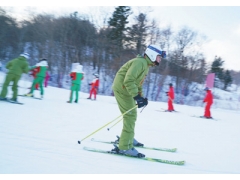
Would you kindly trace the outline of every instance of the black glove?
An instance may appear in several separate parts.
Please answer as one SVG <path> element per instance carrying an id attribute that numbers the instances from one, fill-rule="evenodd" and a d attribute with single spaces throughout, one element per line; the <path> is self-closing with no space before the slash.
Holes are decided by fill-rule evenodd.
<path id="1" fill-rule="evenodd" d="M 141 97 L 139 94 L 138 95 L 134 97 L 134 100 L 138 101 L 137 102 L 138 108 L 140 108 L 147 105 L 148 103 L 148 99 L 146 98 Z"/>
<path id="2" fill-rule="evenodd" d="M 166 93 L 166 96 L 168 96 L 168 92 L 164 92 Z"/>

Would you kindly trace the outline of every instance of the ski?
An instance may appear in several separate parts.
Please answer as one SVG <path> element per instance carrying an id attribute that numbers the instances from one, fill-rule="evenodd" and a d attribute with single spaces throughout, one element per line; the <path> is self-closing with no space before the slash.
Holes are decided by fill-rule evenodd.
<path id="1" fill-rule="evenodd" d="M 34 97 L 32 97 L 24 95 L 18 95 L 18 96 L 30 98 L 41 100 L 42 100 L 42 98 Z"/>
<path id="2" fill-rule="evenodd" d="M 162 112 L 166 112 L 168 111 L 162 110 L 157 110 L 155 111 Z"/>
<path id="3" fill-rule="evenodd" d="M 192 115 L 191 117 L 202 118 L 202 119 L 213 120 L 217 121 L 219 119 L 211 118 L 207 118 L 203 116 Z"/>
<path id="4" fill-rule="evenodd" d="M 83 149 L 88 151 L 102 153 L 115 155 L 127 157 L 143 160 L 151 161 L 152 162 L 156 162 L 168 164 L 177 165 L 184 165 L 185 163 L 185 161 L 181 160 L 182 161 L 177 161 L 162 159 L 155 158 L 145 157 L 141 158 L 132 156 L 125 155 L 116 153 L 112 151 L 103 150 L 101 149 L 97 149 L 89 147 L 83 147 Z"/>
<path id="5" fill-rule="evenodd" d="M 152 150 L 162 151 L 171 152 L 176 152 L 177 150 L 177 148 L 160 148 L 150 147 L 142 146 L 144 147 L 140 146 L 135 146 L 135 148 L 140 148 Z M 110 144 L 117 144 L 115 142 L 111 141 L 105 141 L 92 138 L 91 141 L 103 143 Z"/>
<path id="6" fill-rule="evenodd" d="M 0 100 L 2 102 L 6 102 L 16 104 L 23 105 L 24 103 L 14 101 L 8 100 Z"/>
<path id="7" fill-rule="evenodd" d="M 166 110 L 162 108 L 160 110 L 156 110 L 156 111 L 163 112 L 176 112 L 176 113 L 180 111 L 173 110 L 173 111 Z"/>

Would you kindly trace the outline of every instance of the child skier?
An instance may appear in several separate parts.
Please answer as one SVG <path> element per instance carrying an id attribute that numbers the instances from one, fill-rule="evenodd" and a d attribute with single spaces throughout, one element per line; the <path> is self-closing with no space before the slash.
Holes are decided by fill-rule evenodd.
<path id="1" fill-rule="evenodd" d="M 70 74 L 70 76 L 72 80 L 71 91 L 70 96 L 70 100 L 66 102 L 68 103 L 72 103 L 73 95 L 75 91 L 76 96 L 75 101 L 73 102 L 78 103 L 78 97 L 79 97 L 78 95 L 81 88 L 81 82 L 84 78 L 84 72 L 82 70 L 82 65 L 78 64 L 72 71 Z"/>
<path id="2" fill-rule="evenodd" d="M 96 77 L 95 78 L 91 83 L 88 84 L 91 85 L 90 94 L 88 98 L 86 99 L 91 99 L 92 93 L 94 96 L 94 100 L 96 100 L 96 96 L 99 86 L 99 75 L 97 74 L 92 74 Z"/>

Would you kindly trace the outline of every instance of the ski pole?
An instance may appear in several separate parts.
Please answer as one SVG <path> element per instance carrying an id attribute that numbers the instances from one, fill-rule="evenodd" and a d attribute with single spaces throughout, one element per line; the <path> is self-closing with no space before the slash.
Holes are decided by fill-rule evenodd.
<path id="1" fill-rule="evenodd" d="M 107 129 L 108 131 L 117 124 L 124 119 L 122 118 L 114 124 L 109 128 Z M 146 106 L 147 105 L 145 105 L 140 112 L 141 113 Z"/>
<path id="2" fill-rule="evenodd" d="M 82 141 L 94 134 L 108 125 L 116 120 L 120 117 L 124 115 L 129 112 L 138 107 L 137 105 L 135 106 L 122 114 L 118 116 L 118 117 L 111 121 L 106 124 L 100 128 L 93 132 L 87 136 L 80 141 L 78 141 L 78 144 L 81 144 L 81 141 Z"/>
<path id="3" fill-rule="evenodd" d="M 124 119 L 122 118 L 119 120 L 109 128 L 107 128 L 108 131 L 117 124 Z"/>

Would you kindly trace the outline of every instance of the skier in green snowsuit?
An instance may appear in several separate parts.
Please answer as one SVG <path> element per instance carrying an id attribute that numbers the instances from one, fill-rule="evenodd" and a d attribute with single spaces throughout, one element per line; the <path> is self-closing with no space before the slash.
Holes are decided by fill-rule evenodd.
<path id="1" fill-rule="evenodd" d="M 28 73 L 28 70 L 29 66 L 27 60 L 29 58 L 29 54 L 27 53 L 21 53 L 19 57 L 12 60 L 7 63 L 6 68 L 9 70 L 6 76 L 3 86 L 0 96 L 0 100 L 7 100 L 6 96 L 7 94 L 8 87 L 11 81 L 13 81 L 12 90 L 13 92 L 12 101 L 17 101 L 18 91 L 18 82 L 21 77 L 22 74 L 24 73 Z"/>
<path id="2" fill-rule="evenodd" d="M 35 85 L 39 83 L 40 89 L 41 98 L 43 98 L 44 93 L 43 84 L 46 74 L 48 68 L 48 64 L 46 59 L 44 58 L 42 59 L 41 59 L 39 63 L 38 63 L 34 66 L 29 69 L 30 70 L 37 69 L 37 72 L 36 77 L 33 82 L 32 84 L 31 91 L 27 94 L 25 96 L 33 97 L 34 96 L 33 93 L 35 89 Z"/>
<path id="3" fill-rule="evenodd" d="M 72 71 L 70 74 L 70 76 L 72 80 L 71 91 L 70 96 L 70 100 L 66 102 L 71 103 L 72 103 L 74 92 L 75 92 L 76 97 L 74 102 L 77 103 L 78 101 L 78 97 L 79 91 L 81 88 L 81 82 L 84 78 L 84 73 L 82 71 L 82 65 L 78 64 Z"/>
<path id="4" fill-rule="evenodd" d="M 160 50 L 160 48 L 154 45 L 149 45 L 146 50 L 143 57 L 139 55 L 135 58 L 130 60 L 121 67 L 117 73 L 114 80 L 112 88 L 119 108 L 122 114 L 136 106 L 135 100 L 139 108 L 146 106 L 148 102 L 147 98 L 143 98 L 142 86 L 145 78 L 147 75 L 150 67 L 158 65 L 162 58 L 166 57 L 166 52 Z M 131 111 L 123 115 L 123 127 L 120 138 L 119 142 L 119 146 L 112 150 L 123 154 L 140 157 L 145 157 L 145 155 L 137 151 L 133 146 L 144 146 L 140 143 L 134 138 L 134 132 L 135 124 L 137 117 L 137 110 L 136 108 Z"/>

